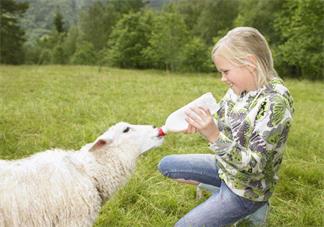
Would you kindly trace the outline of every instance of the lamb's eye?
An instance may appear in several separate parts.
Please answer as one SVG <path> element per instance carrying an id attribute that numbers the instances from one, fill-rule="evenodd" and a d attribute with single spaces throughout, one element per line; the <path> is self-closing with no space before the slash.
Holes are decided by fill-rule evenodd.
<path id="1" fill-rule="evenodd" d="M 130 127 L 128 127 L 122 131 L 124 132 L 122 133 L 127 133 L 130 129 Z"/>

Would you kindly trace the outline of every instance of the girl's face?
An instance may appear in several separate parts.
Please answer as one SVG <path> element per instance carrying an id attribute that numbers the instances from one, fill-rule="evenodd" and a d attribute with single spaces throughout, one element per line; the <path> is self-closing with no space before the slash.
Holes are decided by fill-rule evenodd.
<path id="1" fill-rule="evenodd" d="M 242 92 L 246 91 L 250 91 L 257 90 L 257 88 L 255 68 L 252 67 L 247 65 L 234 65 L 230 62 L 221 56 L 217 55 L 215 55 L 214 59 L 214 63 L 216 66 L 217 70 L 221 73 L 222 77 L 221 80 L 227 84 L 234 92 L 236 95 L 240 95 Z"/>

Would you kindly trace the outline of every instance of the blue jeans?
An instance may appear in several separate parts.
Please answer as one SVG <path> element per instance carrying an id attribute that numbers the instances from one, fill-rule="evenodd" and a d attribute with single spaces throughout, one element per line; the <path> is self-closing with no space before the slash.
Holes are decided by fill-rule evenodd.
<path id="1" fill-rule="evenodd" d="M 204 202 L 192 210 L 179 220 L 175 225 L 177 227 L 216 227 L 232 224 L 252 213 L 267 202 L 258 202 L 252 201 L 237 195 L 231 191 L 223 181 L 219 178 L 215 155 L 209 154 L 186 154 L 184 155 L 170 155 L 163 158 L 160 162 L 158 167 L 161 173 L 165 176 L 174 179 L 180 179 L 191 180 L 220 187 L 219 191 L 214 193 Z"/>

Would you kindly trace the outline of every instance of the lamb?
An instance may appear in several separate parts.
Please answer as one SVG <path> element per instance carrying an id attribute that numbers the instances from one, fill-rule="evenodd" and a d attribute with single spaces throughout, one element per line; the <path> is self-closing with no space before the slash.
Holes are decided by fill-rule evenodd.
<path id="1" fill-rule="evenodd" d="M 135 170 L 136 159 L 139 155 L 163 143 L 163 139 L 158 136 L 157 129 L 148 125 L 133 125 L 122 122 L 113 126 L 93 142 L 84 146 L 78 151 L 67 151 L 56 149 L 41 152 L 24 159 L 11 161 L 5 160 L 0 160 L 0 226 L 8 227 L 29 226 L 62 226 L 66 227 L 83 226 L 92 226 L 102 204 L 111 197 L 116 190 L 126 183 L 131 174 Z"/>

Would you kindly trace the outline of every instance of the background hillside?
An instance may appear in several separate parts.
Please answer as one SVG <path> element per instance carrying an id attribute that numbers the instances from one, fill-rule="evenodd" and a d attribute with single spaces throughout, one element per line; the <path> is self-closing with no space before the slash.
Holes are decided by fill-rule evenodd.
<path id="1" fill-rule="evenodd" d="M 29 44 L 34 44 L 38 38 L 45 34 L 47 34 L 53 30 L 53 24 L 55 15 L 57 11 L 58 11 L 65 15 L 64 20 L 64 26 L 67 28 L 72 25 L 76 24 L 78 20 L 80 11 L 90 5 L 95 1 L 91 0 L 54 0 L 56 1 L 48 0 L 19 0 L 19 2 L 29 2 L 29 7 L 21 21 L 21 25 L 26 31 L 27 39 Z"/>
<path id="2" fill-rule="evenodd" d="M 72 26 L 77 24 L 79 17 L 80 13 L 88 8 L 95 2 L 108 2 L 109 0 L 47 0 L 17 0 L 17 2 L 29 2 L 29 8 L 25 13 L 21 21 L 22 26 L 26 32 L 28 44 L 35 44 L 38 38 L 45 34 L 50 33 L 53 29 L 53 24 L 56 12 L 60 12 L 64 17 L 64 24 L 65 30 Z M 164 3 L 168 2 L 170 0 L 148 0 L 148 6 L 157 9 L 161 9 Z M 121 2 L 124 0 L 120 0 Z"/>

